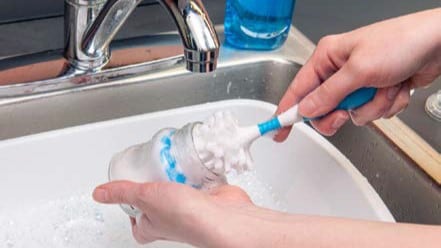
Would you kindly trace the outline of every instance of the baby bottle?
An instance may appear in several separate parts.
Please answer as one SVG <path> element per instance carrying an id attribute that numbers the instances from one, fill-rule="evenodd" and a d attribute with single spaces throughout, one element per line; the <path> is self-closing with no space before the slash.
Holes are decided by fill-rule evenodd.
<path id="1" fill-rule="evenodd" d="M 110 162 L 109 171 L 109 177 L 110 181 L 119 180 L 128 180 L 138 182 L 158 182 L 163 181 L 174 182 L 189 185 L 195 188 L 202 189 L 206 189 L 218 185 L 226 183 L 225 176 L 217 174 L 208 169 L 201 161 L 195 149 L 192 132 L 194 127 L 199 123 L 189 123 L 180 129 L 170 128 L 166 128 L 157 132 L 150 141 L 130 147 L 114 156 Z M 122 205 L 123 210 L 132 217 L 136 216 L 140 211 L 132 206 Z"/>
<path id="2" fill-rule="evenodd" d="M 226 0 L 226 10 L 224 26 L 226 43 L 234 47 L 243 49 L 270 50 L 280 47 L 284 42 L 288 35 L 291 23 L 295 0 Z"/>

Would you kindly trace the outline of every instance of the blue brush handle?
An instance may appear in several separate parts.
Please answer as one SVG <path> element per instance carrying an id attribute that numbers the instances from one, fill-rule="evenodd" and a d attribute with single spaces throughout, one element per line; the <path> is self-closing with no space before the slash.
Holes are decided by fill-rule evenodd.
<path id="1" fill-rule="evenodd" d="M 348 110 L 355 109 L 365 104 L 373 99 L 376 93 L 377 89 L 375 88 L 360 88 L 349 95 L 345 98 L 340 103 L 334 110 Z M 265 122 L 261 123 L 257 125 L 259 130 L 260 135 L 264 135 L 269 132 L 280 129 L 282 126 L 281 122 L 278 118 L 282 118 L 282 114 L 271 119 Z M 298 116 L 298 115 L 297 108 L 292 108 L 283 114 L 286 114 L 290 111 L 294 111 L 294 113 L 289 113 L 292 114 L 297 115 L 299 119 L 298 120 L 294 119 L 287 122 L 290 123 L 290 121 L 296 122 L 302 119 L 302 117 Z M 303 122 L 304 121 L 308 121 L 315 120 L 322 118 L 323 116 L 315 118 L 309 118 L 303 117 Z"/>
<path id="2" fill-rule="evenodd" d="M 377 88 L 373 88 L 369 87 L 370 88 L 361 88 L 353 92 L 345 98 L 344 99 L 336 108 L 336 110 L 348 110 L 355 109 L 367 103 L 373 99 L 377 91 Z"/>
<path id="3" fill-rule="evenodd" d="M 367 87 L 363 88 L 361 88 L 353 92 L 343 99 L 335 109 L 336 110 L 350 110 L 355 109 L 367 103 L 373 99 L 377 91 L 377 88 Z M 308 121 L 322 118 L 323 116 L 321 117 L 315 118 L 309 119 L 311 118 L 304 118 L 305 121 Z"/>

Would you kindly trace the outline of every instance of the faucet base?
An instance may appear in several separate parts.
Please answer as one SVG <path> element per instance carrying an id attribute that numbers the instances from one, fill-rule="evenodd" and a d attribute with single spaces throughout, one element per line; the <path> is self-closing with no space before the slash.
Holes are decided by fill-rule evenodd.
<path id="1" fill-rule="evenodd" d="M 68 72 L 78 74 L 92 72 L 98 72 L 109 62 L 110 58 L 109 45 L 119 30 L 141 0 L 65 0 L 65 20 L 66 56 L 72 68 Z M 210 20 L 201 0 L 178 0 L 172 1 L 158 0 L 161 4 L 168 12 L 177 25 L 185 50 L 184 56 L 187 61 L 187 69 L 192 72 L 209 72 L 216 69 L 218 55 L 220 45 L 217 34 L 213 25 Z"/>
<path id="2" fill-rule="evenodd" d="M 103 50 L 99 56 L 92 57 L 83 52 L 81 45 L 85 33 L 99 14 L 106 1 L 107 0 L 65 0 L 65 41 L 66 45 L 65 52 L 65 56 L 69 62 L 71 69 L 67 71 L 90 72 L 99 71 L 109 60 L 110 55 L 108 48 Z"/>
<path id="3" fill-rule="evenodd" d="M 71 60 L 69 61 L 70 67 L 68 71 L 67 70 L 67 74 L 83 74 L 91 72 L 97 72 L 101 71 L 103 67 L 107 65 L 110 59 L 110 52 L 107 52 L 105 56 L 101 56 L 95 59 L 91 58 L 88 60 Z"/>

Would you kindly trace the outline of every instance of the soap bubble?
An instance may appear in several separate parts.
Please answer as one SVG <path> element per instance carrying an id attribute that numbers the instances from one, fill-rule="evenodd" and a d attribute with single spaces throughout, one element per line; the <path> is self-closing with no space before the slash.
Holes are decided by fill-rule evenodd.
<path id="1" fill-rule="evenodd" d="M 89 247 L 100 248 L 163 247 L 189 247 L 163 242 L 142 246 L 138 245 L 133 238 L 128 216 L 116 205 L 105 205 L 94 202 L 89 192 L 74 194 L 67 197 L 47 202 L 22 209 L 15 209 L 13 214 L 0 214 L 0 241 L 0 247 L 11 248 L 23 247 L 42 248 L 53 248 L 64 247 L 68 248 Z M 239 175 L 233 173 L 227 177 L 230 183 L 242 187 L 250 196 L 254 203 L 260 206 L 284 211 L 283 204 L 271 191 L 271 187 L 260 181 L 255 171 L 249 171 Z"/>

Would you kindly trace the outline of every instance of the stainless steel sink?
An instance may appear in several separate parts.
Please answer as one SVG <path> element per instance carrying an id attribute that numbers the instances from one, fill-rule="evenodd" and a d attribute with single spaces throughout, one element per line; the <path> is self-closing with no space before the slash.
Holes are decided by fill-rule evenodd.
<path id="1" fill-rule="evenodd" d="M 278 51 L 264 52 L 239 51 L 226 47 L 222 47 L 218 68 L 215 72 L 204 74 L 193 74 L 185 71 L 182 57 L 178 56 L 170 60 L 109 69 L 99 74 L 82 76 L 75 78 L 58 78 L 23 84 L 0 86 L 0 139 L 7 139 L 62 128 L 174 108 L 228 99 L 256 99 L 276 104 L 301 66 L 310 55 L 314 48 L 313 44 L 294 28 L 292 30 L 286 44 Z M 375 188 L 398 221 L 441 224 L 441 188 L 372 127 L 355 127 L 347 124 L 343 130 L 329 140 L 347 156 Z M 180 44 L 179 38 L 171 39 L 168 35 L 167 42 L 171 44 Z M 127 41 L 124 46 L 137 47 Z M 161 37 L 155 37 L 155 42 L 160 41 Z M 143 43 L 139 49 L 149 45 Z"/>

